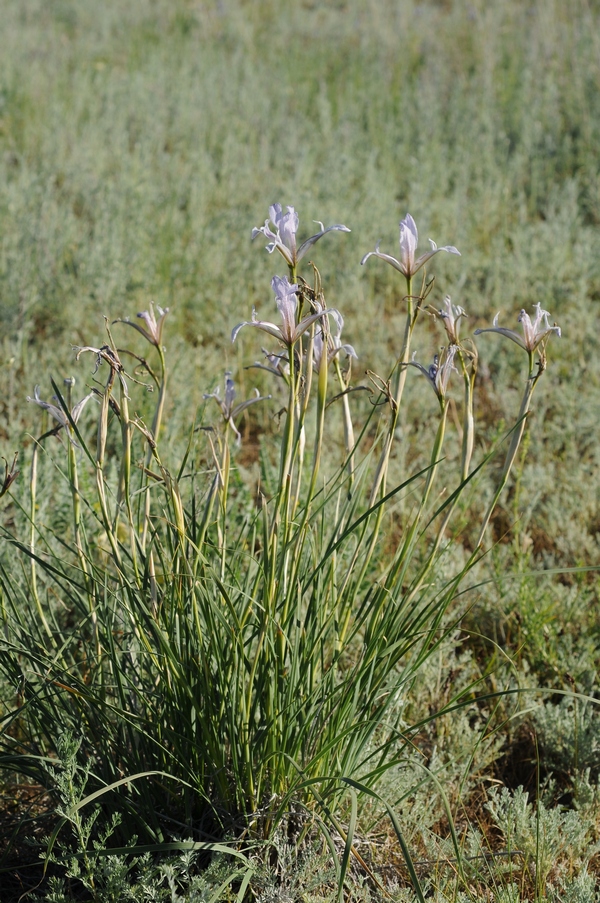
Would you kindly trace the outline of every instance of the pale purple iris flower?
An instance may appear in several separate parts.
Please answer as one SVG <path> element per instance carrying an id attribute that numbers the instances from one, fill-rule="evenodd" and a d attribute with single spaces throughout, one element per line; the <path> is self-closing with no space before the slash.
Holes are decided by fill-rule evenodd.
<path id="1" fill-rule="evenodd" d="M 555 325 L 551 326 L 548 320 L 550 313 L 542 309 L 538 302 L 535 306 L 535 316 L 533 322 L 527 312 L 522 308 L 518 320 L 522 324 L 523 336 L 514 330 L 498 326 L 499 313 L 494 319 L 492 327 L 476 329 L 474 333 L 476 335 L 487 332 L 496 332 L 509 338 L 529 353 L 533 353 L 538 347 L 543 342 L 554 332 L 561 337 L 561 328 Z"/>
<path id="2" fill-rule="evenodd" d="M 137 317 L 143 320 L 146 324 L 146 328 L 127 319 L 119 319 L 113 322 L 122 322 L 131 326 L 144 336 L 150 343 L 156 347 L 161 346 L 164 321 L 169 312 L 169 308 L 162 309 L 159 305 L 155 305 L 159 315 L 158 321 L 154 313 L 154 307 L 151 303 L 150 310 L 138 313 Z"/>
<path id="3" fill-rule="evenodd" d="M 241 435 L 234 422 L 235 418 L 243 411 L 252 405 L 260 401 L 270 399 L 271 395 L 265 396 L 260 396 L 258 389 L 254 390 L 254 397 L 234 405 L 236 395 L 235 386 L 230 371 L 226 371 L 225 376 L 225 389 L 224 396 L 222 399 L 219 385 L 213 393 L 204 393 L 203 399 L 214 399 L 220 408 L 224 420 L 226 424 L 230 425 L 236 437 L 236 441 L 238 445 L 241 443 Z"/>
<path id="4" fill-rule="evenodd" d="M 337 333 L 329 335 L 327 341 L 328 348 L 327 352 L 328 364 L 339 354 L 343 352 L 349 357 L 357 359 L 357 355 L 352 345 L 348 344 L 342 344 L 341 339 L 341 334 L 344 322 L 342 315 L 336 310 L 332 310 L 331 312 L 337 326 Z M 313 351 L 313 366 L 317 371 L 320 367 L 325 341 L 322 330 L 314 336 Z"/>
<path id="5" fill-rule="evenodd" d="M 287 207 L 284 213 L 281 204 L 275 204 L 269 207 L 269 218 L 265 220 L 264 226 L 252 229 L 252 240 L 259 234 L 263 234 L 270 241 L 266 248 L 270 254 L 276 249 L 280 252 L 290 267 L 294 268 L 312 245 L 328 232 L 333 231 L 351 232 L 345 225 L 338 224 L 325 228 L 322 222 L 317 221 L 320 231 L 307 239 L 297 248 L 296 235 L 299 223 L 299 217 L 294 207 Z M 276 231 L 271 230 L 270 222 L 274 226 Z"/>
<path id="6" fill-rule="evenodd" d="M 445 309 L 439 311 L 438 315 L 443 321 L 444 326 L 450 345 L 459 345 L 459 334 L 460 320 L 468 315 L 462 307 L 453 305 L 450 296 L 446 295 L 443 303 Z"/>
<path id="7" fill-rule="evenodd" d="M 34 397 L 27 396 L 26 400 L 36 404 L 46 411 L 56 420 L 60 427 L 68 428 L 70 424 L 69 418 L 63 408 L 51 403 L 41 400 L 39 393 L 39 386 L 36 385 L 34 389 Z M 86 396 L 73 407 L 70 413 L 73 423 L 77 424 L 83 410 L 88 401 L 95 396 L 93 392 Z"/>
<path id="8" fill-rule="evenodd" d="M 414 220 L 409 213 L 400 223 L 400 260 L 379 251 L 380 242 L 377 243 L 375 250 L 366 254 L 360 262 L 363 266 L 369 257 L 375 256 L 387 262 L 404 275 L 406 279 L 411 279 L 418 270 L 432 257 L 441 250 L 460 256 L 460 252 L 453 246 L 438 247 L 434 241 L 429 238 L 431 249 L 415 259 L 415 254 L 418 242 L 418 231 Z"/>
<path id="9" fill-rule="evenodd" d="M 245 326 L 253 326 L 266 332 L 291 348 L 302 335 L 312 324 L 329 311 L 325 310 L 305 317 L 296 325 L 296 315 L 298 304 L 298 285 L 289 283 L 287 277 L 274 276 L 271 282 L 276 298 L 276 303 L 282 319 L 281 327 L 272 322 L 259 320 L 253 309 L 253 319 L 239 324 L 232 331 L 232 342 L 234 342 L 240 330 Z"/>
<path id="10" fill-rule="evenodd" d="M 415 360 L 408 362 L 408 364 L 416 367 L 427 378 L 439 399 L 443 402 L 446 395 L 448 383 L 452 371 L 457 372 L 453 362 L 457 349 L 456 344 L 452 344 L 442 350 L 441 356 L 435 355 L 432 364 L 427 368 Z"/>

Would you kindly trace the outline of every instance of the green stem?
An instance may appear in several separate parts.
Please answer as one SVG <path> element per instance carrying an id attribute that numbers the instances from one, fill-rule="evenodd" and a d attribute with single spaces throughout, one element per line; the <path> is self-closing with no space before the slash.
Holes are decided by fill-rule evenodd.
<path id="1" fill-rule="evenodd" d="M 39 597 L 37 585 L 37 575 L 35 554 L 36 522 L 37 462 L 39 445 L 36 441 L 33 448 L 32 460 L 30 476 L 30 538 L 31 590 L 39 617 L 46 633 L 50 639 L 53 639 L 53 635 L 43 611 Z"/>
<path id="2" fill-rule="evenodd" d="M 390 421 L 375 475 L 369 499 L 369 508 L 376 503 L 378 494 L 385 495 L 388 466 L 399 414 L 406 378 L 407 365 L 409 357 L 411 338 L 419 308 L 415 312 L 412 296 L 412 279 L 407 279 L 407 314 L 403 342 L 399 358 L 396 363 L 395 380 L 391 400 L 391 414 Z M 381 505 L 377 510 L 376 519 L 368 548 L 363 561 L 356 586 L 360 586 L 370 564 L 378 539 L 384 513 L 385 505 Z M 366 521 L 359 542 L 352 561 L 351 570 L 353 570 L 357 560 L 360 547 L 367 528 Z M 350 576 L 349 570 L 341 592 L 343 592 Z"/>
<path id="3" fill-rule="evenodd" d="M 387 470 L 395 433 L 398 421 L 400 409 L 406 378 L 407 365 L 409 357 L 411 336 L 416 322 L 416 313 L 414 309 L 412 295 L 412 279 L 407 279 L 407 301 L 408 307 L 403 342 L 400 354 L 396 364 L 395 379 L 391 402 L 392 411 L 389 426 L 375 476 L 369 502 L 370 506 L 374 504 L 380 489 L 383 496 L 385 494 Z M 382 510 L 378 516 L 378 527 L 381 520 Z"/>
<path id="4" fill-rule="evenodd" d="M 94 583 L 90 576 L 89 566 L 84 550 L 81 532 L 81 506 L 75 445 L 72 439 L 71 428 L 67 426 L 66 430 L 68 441 L 68 472 L 72 496 L 74 539 L 80 566 L 82 571 L 87 593 L 94 642 L 98 656 L 100 653 L 100 647 L 98 635 L 97 617 L 93 589 Z"/>
<path id="5" fill-rule="evenodd" d="M 469 373 L 462 354 L 459 350 L 459 357 L 465 385 L 465 406 L 463 426 L 462 454 L 461 465 L 461 484 L 467 479 L 469 473 L 474 441 L 473 393 L 475 372 Z M 458 494 L 448 506 L 432 547 L 429 552 L 426 563 L 406 600 L 408 604 L 421 588 L 435 561 L 437 553 L 459 497 Z"/>
<path id="6" fill-rule="evenodd" d="M 498 485 L 484 519 L 476 545 L 476 549 L 482 545 L 487 527 L 499 498 L 506 484 L 516 457 L 526 426 L 527 416 L 529 412 L 531 400 L 535 386 L 541 374 L 541 369 L 535 374 L 534 353 L 529 351 L 529 372 L 525 390 L 520 407 L 517 423 L 513 431 L 512 437 Z"/>
<path id="7" fill-rule="evenodd" d="M 114 382 L 115 374 L 111 367 L 105 390 L 101 398 L 101 409 L 98 424 L 96 462 L 96 482 L 98 498 L 101 510 L 103 524 L 117 567 L 121 570 L 121 558 L 115 533 L 112 527 L 106 497 L 103 468 L 108 428 L 108 417 L 110 396 Z"/>
<path id="8" fill-rule="evenodd" d="M 151 430 L 152 436 L 155 443 L 158 441 L 159 434 L 162 423 L 166 393 L 167 381 L 167 373 L 165 357 L 162 347 L 157 346 L 160 361 L 161 375 L 158 399 L 153 419 Z M 141 537 L 141 548 L 145 550 L 147 541 L 150 518 L 151 502 L 151 492 L 147 474 L 146 481 Z M 148 468 L 152 460 L 153 454 L 152 448 L 149 444 L 146 454 L 145 467 Z"/>
<path id="9" fill-rule="evenodd" d="M 136 582 L 140 585 L 137 550 L 137 539 L 131 501 L 131 456 L 132 426 L 129 418 L 128 399 L 126 388 L 121 381 L 120 386 L 120 399 L 121 421 L 123 453 L 122 466 L 122 488 L 128 519 L 132 560 Z M 118 516 L 119 506 L 117 506 L 116 520 Z"/>
<path id="10" fill-rule="evenodd" d="M 339 362 L 337 354 L 334 360 L 334 364 L 338 380 L 343 393 L 342 397 L 343 411 L 344 439 L 347 458 L 347 465 L 349 476 L 349 490 L 353 489 L 355 465 L 354 452 L 355 440 L 348 395 L 347 391 L 349 387 L 348 383 L 344 380 Z"/>
<path id="11" fill-rule="evenodd" d="M 290 369 L 289 374 L 289 388 L 287 413 L 281 455 L 279 486 L 280 494 L 283 494 L 290 475 L 292 457 L 296 407 L 296 378 L 295 369 L 294 346 L 290 345 L 288 349 L 289 365 Z"/>
<path id="12" fill-rule="evenodd" d="M 221 565 L 220 572 L 221 580 L 225 579 L 226 557 L 227 517 L 227 502 L 230 471 L 230 453 L 227 434 L 224 438 L 224 447 L 223 458 L 221 467 L 222 479 L 220 494 L 221 524 L 219 531 L 219 540 L 221 547 Z"/>

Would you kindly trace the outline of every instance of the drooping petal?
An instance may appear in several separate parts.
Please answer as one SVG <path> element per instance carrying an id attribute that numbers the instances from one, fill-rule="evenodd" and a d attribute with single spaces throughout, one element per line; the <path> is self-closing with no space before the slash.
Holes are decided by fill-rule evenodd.
<path id="1" fill-rule="evenodd" d="M 343 351 L 347 356 L 358 360 L 358 356 L 354 348 L 351 344 L 345 343 L 340 345 L 336 347 L 334 354 L 340 353 Z"/>
<path id="2" fill-rule="evenodd" d="M 71 411 L 71 417 L 74 423 L 77 424 L 82 412 L 86 405 L 89 400 L 96 397 L 95 393 L 91 392 L 77 403 L 73 407 Z"/>
<path id="3" fill-rule="evenodd" d="M 474 335 L 477 335 L 488 332 L 494 332 L 505 336 L 513 341 L 525 350 L 527 350 L 526 346 L 521 336 L 513 330 L 495 325 L 493 327 L 479 328 L 474 331 Z M 497 324 L 498 317 L 494 317 L 494 324 Z"/>
<path id="4" fill-rule="evenodd" d="M 37 384 L 34 388 L 34 394 L 33 398 L 29 396 L 26 397 L 27 402 L 31 402 L 36 404 L 49 413 L 62 427 L 66 427 L 68 423 L 68 419 L 64 411 L 55 405 L 42 400 L 39 393 L 40 388 Z"/>
<path id="5" fill-rule="evenodd" d="M 243 412 L 244 410 L 258 402 L 271 399 L 272 395 L 261 396 L 258 389 L 254 389 L 255 396 L 245 401 L 240 403 L 234 407 L 231 413 L 231 418 L 237 417 L 239 413 Z"/>
<path id="6" fill-rule="evenodd" d="M 304 256 L 310 247 L 316 243 L 322 237 L 327 233 L 331 231 L 340 231 L 349 233 L 351 230 L 344 225 L 338 224 L 325 228 L 322 223 L 318 223 L 321 227 L 321 231 L 320 231 L 303 242 L 297 252 L 297 260 L 300 261 Z"/>
<path id="7" fill-rule="evenodd" d="M 310 327 L 314 323 L 330 311 L 327 308 L 326 310 L 310 315 L 302 319 L 298 324 L 295 329 L 293 337 L 293 342 L 289 344 L 295 343 Z"/>
<path id="8" fill-rule="evenodd" d="M 385 261 L 391 265 L 397 270 L 406 276 L 407 274 L 402 263 L 398 260 L 390 255 L 385 254 L 379 251 L 380 242 L 377 242 L 375 250 L 364 255 L 361 261 L 361 265 L 365 264 L 369 257 L 374 256 Z"/>
<path id="9" fill-rule="evenodd" d="M 461 256 L 460 252 L 453 246 L 437 247 L 436 243 L 433 240 L 429 239 L 431 246 L 431 250 L 420 256 L 414 263 L 411 275 L 413 275 L 432 257 L 439 252 L 444 251 L 459 256 Z"/>
<path id="10" fill-rule="evenodd" d="M 435 375 L 437 371 L 437 367 L 435 364 L 427 368 L 415 359 L 416 352 L 414 352 L 412 360 L 406 363 L 406 365 L 414 366 L 416 368 L 426 377 L 435 389 Z"/>
<path id="11" fill-rule="evenodd" d="M 337 327 L 337 333 L 336 333 L 338 340 L 340 337 L 343 329 L 344 323 L 344 319 L 340 311 L 334 307 L 330 309 L 330 315 L 335 322 Z"/>
<path id="12" fill-rule="evenodd" d="M 266 321 L 261 321 L 257 319 L 254 319 L 250 321 L 245 321 L 239 324 L 232 330 L 231 341 L 235 342 L 238 334 L 243 327 L 248 326 L 256 327 L 266 332 L 282 342 L 286 341 L 280 328 L 276 324 Z"/>

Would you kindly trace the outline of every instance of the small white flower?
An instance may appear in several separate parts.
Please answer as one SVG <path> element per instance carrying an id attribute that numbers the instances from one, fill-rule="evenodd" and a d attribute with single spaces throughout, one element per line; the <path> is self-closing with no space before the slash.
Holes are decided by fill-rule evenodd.
<path id="1" fill-rule="evenodd" d="M 487 332 L 496 332 L 509 338 L 525 350 L 531 353 L 554 332 L 561 337 L 561 328 L 555 325 L 551 327 L 548 320 L 549 314 L 538 302 L 535 306 L 535 316 L 533 323 L 528 313 L 522 308 L 518 320 L 522 324 L 523 336 L 514 330 L 498 326 L 499 313 L 494 319 L 492 327 L 476 329 L 474 333 L 476 335 Z"/>
<path id="2" fill-rule="evenodd" d="M 333 231 L 351 232 L 346 226 L 338 224 L 325 228 L 322 222 L 318 222 L 321 230 L 306 240 L 297 249 L 296 234 L 299 223 L 299 216 L 293 207 L 287 207 L 284 214 L 281 204 L 274 204 L 269 209 L 269 218 L 265 220 L 264 226 L 252 229 L 252 240 L 260 233 L 270 240 L 266 248 L 270 254 L 276 249 L 280 252 L 290 267 L 294 268 L 312 245 L 328 232 Z M 271 222 L 275 228 L 275 232 L 269 227 Z"/>
<path id="3" fill-rule="evenodd" d="M 232 343 L 236 338 L 239 332 L 244 326 L 253 326 L 268 333 L 290 348 L 313 323 L 329 311 L 322 311 L 305 317 L 296 325 L 296 314 L 298 303 L 297 293 L 298 285 L 289 283 L 287 277 L 274 276 L 271 282 L 276 298 L 276 303 L 282 319 L 282 326 L 278 325 L 269 321 L 258 320 L 253 309 L 253 319 L 239 324 L 232 330 Z"/>
<path id="4" fill-rule="evenodd" d="M 407 213 L 406 218 L 400 222 L 400 260 L 379 251 L 380 241 L 376 246 L 375 251 L 367 253 L 360 261 L 363 266 L 370 256 L 375 256 L 387 262 L 409 279 L 433 256 L 440 251 L 445 251 L 460 256 L 460 252 L 453 246 L 437 247 L 436 243 L 430 239 L 431 250 L 414 259 L 418 241 L 418 231 L 414 220 L 411 215 Z"/>

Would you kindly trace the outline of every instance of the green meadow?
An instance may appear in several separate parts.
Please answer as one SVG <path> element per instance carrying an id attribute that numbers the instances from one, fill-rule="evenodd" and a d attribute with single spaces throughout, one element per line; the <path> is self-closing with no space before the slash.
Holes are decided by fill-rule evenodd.
<path id="1" fill-rule="evenodd" d="M 595 0 L 322 0 L 197 0 L 0 0 L 0 454 L 7 463 L 0 498 L 0 900 L 189 903 L 193 901 L 464 903 L 590 903 L 600 900 L 600 354 L 600 4 Z M 299 213 L 297 256 L 269 210 L 276 203 Z M 409 213 L 419 228 L 417 259 L 405 273 L 410 236 Z M 431 235 L 440 250 L 421 265 Z M 341 223 L 308 247 L 303 240 Z"/>

